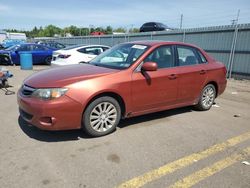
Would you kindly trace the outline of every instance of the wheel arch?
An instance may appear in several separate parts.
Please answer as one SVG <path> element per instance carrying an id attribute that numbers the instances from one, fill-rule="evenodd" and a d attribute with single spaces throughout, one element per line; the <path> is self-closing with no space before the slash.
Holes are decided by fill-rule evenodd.
<path id="1" fill-rule="evenodd" d="M 98 95 L 92 96 L 92 97 L 87 103 L 83 112 L 83 115 L 86 109 L 89 105 L 92 102 L 98 98 L 106 96 L 114 98 L 119 103 L 121 110 L 121 117 L 124 117 L 126 112 L 126 106 L 123 98 L 118 94 L 114 92 L 104 92 L 100 93 L 96 94 Z"/>
<path id="2" fill-rule="evenodd" d="M 204 87 L 208 85 L 208 84 L 212 84 L 215 88 L 216 92 L 216 96 L 215 97 L 219 96 L 218 95 L 218 91 L 219 87 L 218 89 L 218 83 L 215 81 L 209 81 L 209 83 L 208 81 Z"/>

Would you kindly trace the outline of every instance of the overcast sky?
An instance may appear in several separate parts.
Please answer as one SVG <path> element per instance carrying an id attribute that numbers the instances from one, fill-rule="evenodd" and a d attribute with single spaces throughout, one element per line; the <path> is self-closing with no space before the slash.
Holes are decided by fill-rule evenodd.
<path id="1" fill-rule="evenodd" d="M 71 25 L 75 25 L 81 27 L 89 27 L 89 25 L 93 25 L 95 27 L 101 26 L 105 27 L 109 25 L 113 27 L 123 27 L 127 28 L 136 27 L 140 27 L 144 22 L 153 21 L 161 22 L 171 27 L 179 27 L 181 14 L 183 14 L 183 27 L 195 27 L 219 25 L 226 25 L 231 24 L 231 20 L 236 18 L 237 10 L 240 9 L 239 23 L 250 23 L 250 0 L 170 0 L 87 0 L 10 0 L 0 0 L 0 29 L 8 29 L 12 28 L 21 29 L 30 29 L 36 26 L 45 26 L 51 24 L 61 27 L 65 27 Z"/>

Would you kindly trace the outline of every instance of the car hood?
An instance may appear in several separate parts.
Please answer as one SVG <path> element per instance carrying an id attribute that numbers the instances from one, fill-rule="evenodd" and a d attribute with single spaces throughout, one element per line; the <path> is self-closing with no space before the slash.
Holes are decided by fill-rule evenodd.
<path id="1" fill-rule="evenodd" d="M 0 54 L 5 54 L 11 52 L 8 50 L 0 50 Z"/>
<path id="2" fill-rule="evenodd" d="M 35 88 L 48 88 L 63 87 L 70 84 L 88 79 L 102 76 L 120 71 L 118 70 L 112 69 L 86 64 L 82 64 L 78 65 L 70 65 L 59 67 L 47 69 L 34 74 L 24 80 L 24 84 Z"/>

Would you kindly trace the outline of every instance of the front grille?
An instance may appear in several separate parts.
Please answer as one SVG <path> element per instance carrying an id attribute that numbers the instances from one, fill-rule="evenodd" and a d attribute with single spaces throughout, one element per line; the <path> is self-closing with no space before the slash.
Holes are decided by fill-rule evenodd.
<path id="1" fill-rule="evenodd" d="M 34 116 L 26 112 L 19 108 L 19 110 L 21 117 L 25 118 L 23 119 L 31 120 L 33 117 Z"/>
<path id="2" fill-rule="evenodd" d="M 25 96 L 31 96 L 32 94 L 35 90 L 35 88 L 30 87 L 26 85 L 23 85 L 21 89 L 21 93 Z"/>

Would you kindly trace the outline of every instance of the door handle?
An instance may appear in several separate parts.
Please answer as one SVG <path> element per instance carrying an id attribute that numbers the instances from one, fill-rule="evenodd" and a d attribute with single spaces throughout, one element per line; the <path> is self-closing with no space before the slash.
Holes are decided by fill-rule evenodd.
<path id="1" fill-rule="evenodd" d="M 206 74 L 207 71 L 205 70 L 201 70 L 200 72 L 201 76 L 202 74 Z"/>
<path id="2" fill-rule="evenodd" d="M 171 80 L 172 80 L 176 79 L 178 76 L 176 74 L 172 74 L 167 77 Z"/>

